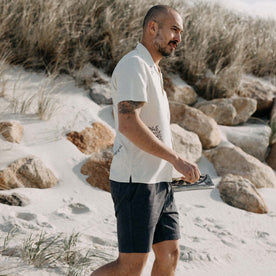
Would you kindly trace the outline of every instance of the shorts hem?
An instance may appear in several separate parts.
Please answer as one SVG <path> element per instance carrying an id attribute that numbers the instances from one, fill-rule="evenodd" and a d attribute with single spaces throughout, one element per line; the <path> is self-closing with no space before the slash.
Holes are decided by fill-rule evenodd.
<path id="1" fill-rule="evenodd" d="M 156 240 L 152 243 L 155 244 L 165 241 L 176 240 L 182 239 L 181 238 L 180 234 L 174 234 L 176 235 L 172 235 L 168 238 L 160 239 L 161 240 Z"/>

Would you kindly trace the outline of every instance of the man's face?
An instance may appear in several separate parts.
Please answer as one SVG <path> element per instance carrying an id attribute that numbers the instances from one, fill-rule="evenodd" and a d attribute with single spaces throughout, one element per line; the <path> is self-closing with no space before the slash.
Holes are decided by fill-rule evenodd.
<path id="1" fill-rule="evenodd" d="M 174 11 L 170 11 L 168 15 L 163 15 L 159 17 L 156 21 L 158 25 L 158 30 L 153 43 L 155 47 L 155 48 L 161 55 L 162 56 L 170 56 L 174 53 L 177 46 L 181 41 L 181 34 L 183 31 L 183 23 L 182 19 L 178 13 Z"/>

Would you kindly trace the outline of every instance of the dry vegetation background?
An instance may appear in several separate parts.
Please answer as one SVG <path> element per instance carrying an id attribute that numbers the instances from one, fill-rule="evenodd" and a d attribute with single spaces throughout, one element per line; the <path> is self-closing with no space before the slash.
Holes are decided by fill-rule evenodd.
<path id="1" fill-rule="evenodd" d="M 89 62 L 111 74 L 117 62 L 125 53 L 134 48 L 141 35 L 141 27 L 143 18 L 146 12 L 155 2 L 144 0 L 66 0 L 61 1 L 51 0 L 0 0 L 0 59 L 6 63 L 19 64 L 34 70 L 43 70 L 50 74 L 72 73 Z M 275 79 L 276 71 L 276 21 L 255 18 L 237 15 L 217 4 L 209 4 L 203 1 L 199 1 L 192 5 L 184 1 L 164 1 L 159 2 L 171 5 L 177 9 L 184 19 L 184 27 L 183 42 L 178 49 L 174 58 L 165 61 L 162 66 L 164 73 L 173 71 L 179 73 L 182 78 L 197 89 L 200 94 L 206 98 L 229 97 L 236 91 L 241 77 L 243 73 L 250 73 L 260 77 L 269 76 Z M 207 82 L 202 82 L 206 75 L 211 76 Z"/>

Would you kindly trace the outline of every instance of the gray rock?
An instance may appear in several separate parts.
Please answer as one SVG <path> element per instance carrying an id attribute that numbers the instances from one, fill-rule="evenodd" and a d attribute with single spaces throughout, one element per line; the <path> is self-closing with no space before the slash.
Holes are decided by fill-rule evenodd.
<path id="1" fill-rule="evenodd" d="M 220 126 L 221 131 L 223 132 L 229 142 L 241 148 L 242 150 L 258 159 L 263 162 L 265 159 L 269 145 L 269 143 L 271 132 L 271 128 L 265 125 L 255 124 L 253 129 L 252 125 L 235 126 L 231 127 L 227 126 Z"/>
<path id="2" fill-rule="evenodd" d="M 197 162 L 200 158 L 202 154 L 202 146 L 200 141 L 198 135 L 192 132 L 188 131 L 176 124 L 172 124 L 171 127 L 172 134 L 173 138 L 173 147 L 176 152 L 183 158 L 191 162 Z"/>
<path id="3" fill-rule="evenodd" d="M 112 104 L 112 100 L 111 89 L 109 86 L 110 85 L 94 85 L 94 86 L 89 88 L 89 95 L 91 99 L 95 102 L 100 105 L 108 105 Z"/>
<path id="4" fill-rule="evenodd" d="M 232 174 L 241 176 L 250 180 L 253 185 L 257 188 L 274 188 L 276 185 L 276 177 L 274 172 L 271 168 L 260 161 L 254 157 L 246 153 L 238 147 L 220 146 L 213 149 L 204 152 L 204 154 L 214 166 L 216 170 L 219 175 L 223 176 L 227 174 Z"/>
<path id="5" fill-rule="evenodd" d="M 276 93 L 276 86 L 272 85 L 270 82 L 260 79 L 244 75 L 241 80 L 238 90 L 238 94 L 241 96 L 252 98 L 257 100 L 257 112 L 262 114 L 267 113 L 269 112 L 272 106 L 273 102 L 273 98 L 275 97 Z"/>
<path id="6" fill-rule="evenodd" d="M 0 194 L 0 203 L 13 206 L 25 206 L 29 204 L 29 199 L 23 195 L 17 194 L 18 193 L 14 193 L 10 194 Z"/>
<path id="7" fill-rule="evenodd" d="M 243 97 L 236 97 L 234 98 L 220 99 L 216 99 L 209 101 L 205 101 L 197 104 L 196 107 L 208 116 L 213 118 L 218 124 L 223 125 L 235 125 L 246 122 L 249 118 L 256 110 L 257 105 L 257 101 L 254 99 Z"/>

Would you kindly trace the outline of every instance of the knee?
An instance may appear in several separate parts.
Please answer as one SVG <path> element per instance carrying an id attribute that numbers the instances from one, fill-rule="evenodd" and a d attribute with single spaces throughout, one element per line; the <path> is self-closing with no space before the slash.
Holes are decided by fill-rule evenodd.
<path id="1" fill-rule="evenodd" d="M 168 266 L 176 267 L 180 254 L 179 246 L 175 248 L 164 252 L 164 251 L 160 254 L 156 255 L 156 260 L 157 260 L 159 264 L 166 266 L 170 265 Z"/>
<path id="2" fill-rule="evenodd" d="M 124 260 L 120 258 L 119 257 L 117 261 L 119 268 L 120 266 L 120 272 L 121 270 L 120 276 L 130 276 L 128 275 L 138 276 L 141 274 L 144 267 L 146 263 L 147 259 L 146 255 L 145 258 L 134 258 L 136 259 L 131 258 L 128 260 Z"/>

